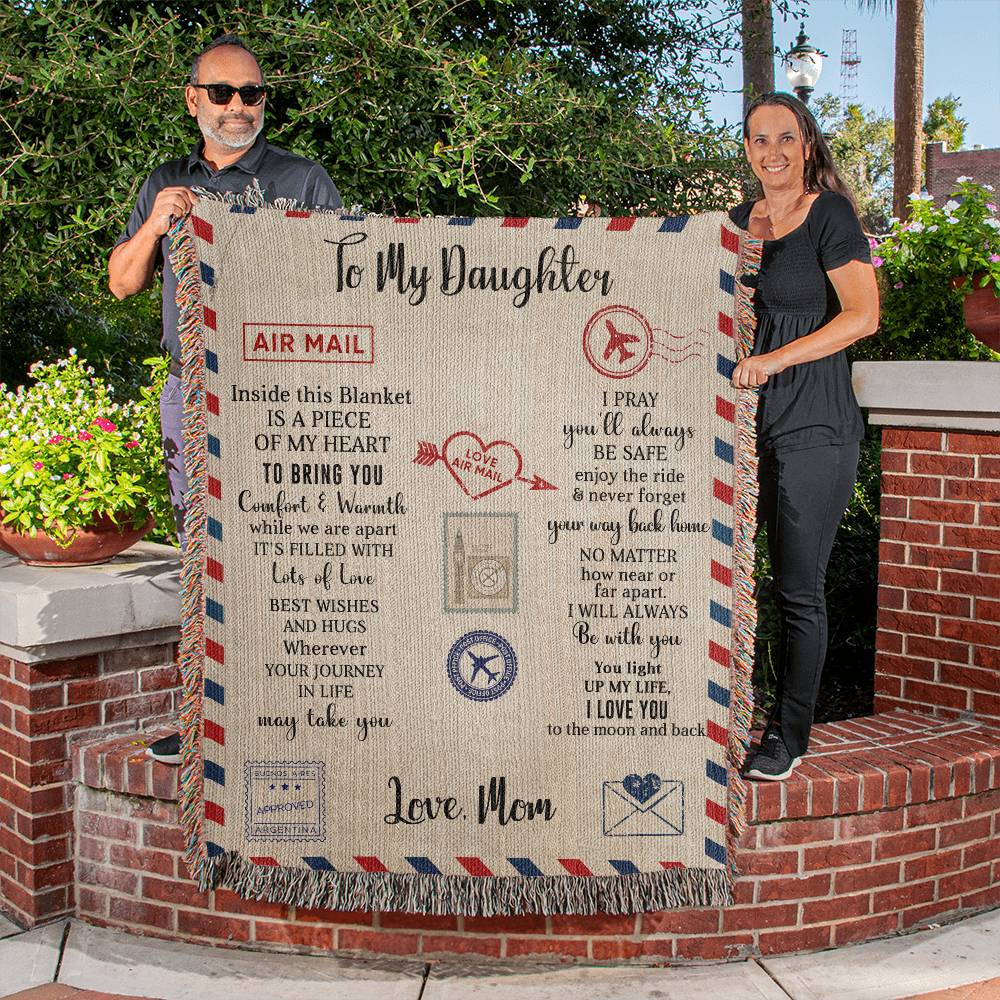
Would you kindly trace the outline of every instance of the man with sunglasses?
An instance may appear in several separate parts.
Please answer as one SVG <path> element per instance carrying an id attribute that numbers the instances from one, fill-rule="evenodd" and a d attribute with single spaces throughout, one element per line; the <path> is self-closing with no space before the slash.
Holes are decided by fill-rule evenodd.
<path id="1" fill-rule="evenodd" d="M 188 113 L 196 119 L 203 138 L 188 156 L 168 161 L 155 169 L 142 185 L 133 211 L 109 259 L 109 288 L 120 300 L 150 287 L 157 268 L 163 271 L 162 347 L 171 354 L 170 373 L 160 399 L 162 436 L 169 488 L 178 534 L 183 545 L 186 479 L 182 449 L 181 347 L 178 332 L 177 279 L 169 265 L 167 233 L 174 219 L 188 214 L 197 199 L 193 188 L 255 197 L 270 203 L 279 198 L 294 200 L 299 208 L 341 208 L 340 194 L 320 164 L 270 145 L 262 135 L 267 88 L 258 61 L 236 35 L 224 35 L 207 46 L 195 59 L 185 94 Z M 180 764 L 178 737 L 174 734 L 148 748 L 153 759 Z"/>

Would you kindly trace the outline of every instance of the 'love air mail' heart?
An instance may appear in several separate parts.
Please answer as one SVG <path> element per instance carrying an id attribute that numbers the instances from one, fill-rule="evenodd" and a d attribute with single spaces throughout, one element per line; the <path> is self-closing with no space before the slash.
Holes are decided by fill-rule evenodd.
<path id="1" fill-rule="evenodd" d="M 445 464 L 464 492 L 475 501 L 511 483 L 519 476 L 522 466 L 521 455 L 511 443 L 506 441 L 493 441 L 487 445 L 475 434 L 468 432 L 457 432 L 446 440 L 443 447 Z"/>
<path id="2" fill-rule="evenodd" d="M 661 789 L 661 779 L 656 773 L 649 773 L 642 777 L 637 774 L 629 774 L 623 779 L 622 784 L 627 792 L 639 802 L 646 802 Z"/>

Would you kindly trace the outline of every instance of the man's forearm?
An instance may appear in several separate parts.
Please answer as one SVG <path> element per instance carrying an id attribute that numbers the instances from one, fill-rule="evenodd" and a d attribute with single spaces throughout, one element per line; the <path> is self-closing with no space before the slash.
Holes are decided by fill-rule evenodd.
<path id="1" fill-rule="evenodd" d="M 143 225 L 129 241 L 115 248 L 109 261 L 108 269 L 110 291 L 120 300 L 147 288 L 151 285 L 160 236 L 152 232 L 147 225 Z"/>

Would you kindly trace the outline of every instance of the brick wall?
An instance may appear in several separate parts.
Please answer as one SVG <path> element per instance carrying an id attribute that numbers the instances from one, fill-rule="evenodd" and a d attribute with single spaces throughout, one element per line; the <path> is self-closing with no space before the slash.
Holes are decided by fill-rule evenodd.
<path id="1" fill-rule="evenodd" d="M 74 786 L 70 761 L 71 746 L 85 738 L 141 729 L 172 714 L 178 706 L 179 692 L 174 646 L 167 644 L 31 664 L 0 656 L 0 907 L 18 923 L 28 927 L 73 912 L 73 822 Z"/>
<path id="2" fill-rule="evenodd" d="M 623 916 L 533 916 L 486 918 L 320 910 L 244 900 L 226 889 L 202 894 L 187 876 L 176 799 L 177 770 L 150 762 L 125 740 L 81 748 L 73 765 L 79 781 L 77 899 L 79 917 L 89 922 L 151 936 L 268 950 L 423 955 L 430 960 L 467 952 L 500 959 L 528 956 L 565 960 L 663 962 L 724 959 L 815 950 L 909 930 L 1000 905 L 1000 729 L 964 721 L 946 722 L 906 712 L 816 726 L 808 758 L 786 783 L 752 785 L 751 823 L 739 847 L 735 905 Z"/>
<path id="3" fill-rule="evenodd" d="M 942 142 L 926 144 L 926 170 L 925 187 L 938 205 L 946 201 L 955 189 L 958 177 L 967 176 L 981 184 L 989 184 L 1000 192 L 1000 148 L 994 148 L 948 152 Z"/>
<path id="4" fill-rule="evenodd" d="M 881 521 L 875 711 L 906 707 L 952 718 L 970 712 L 981 718 L 1000 720 L 1000 434 L 883 429 Z"/>

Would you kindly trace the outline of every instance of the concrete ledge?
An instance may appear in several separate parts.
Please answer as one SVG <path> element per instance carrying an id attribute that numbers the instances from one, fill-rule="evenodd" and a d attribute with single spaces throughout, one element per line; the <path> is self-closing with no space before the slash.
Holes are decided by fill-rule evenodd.
<path id="1" fill-rule="evenodd" d="M 869 423 L 887 426 L 925 427 L 1000 432 L 1000 364 L 991 362 L 953 361 L 896 361 L 892 362 L 859 362 L 852 366 L 852 381 L 859 403 L 869 410 Z"/>
<path id="2" fill-rule="evenodd" d="M 37 567 L 22 565 L 15 557 L 0 553 L 0 654 L 25 663 L 84 656 L 112 650 L 171 643 L 179 638 L 179 553 L 171 547 L 142 542 L 104 565 L 85 567 Z"/>

